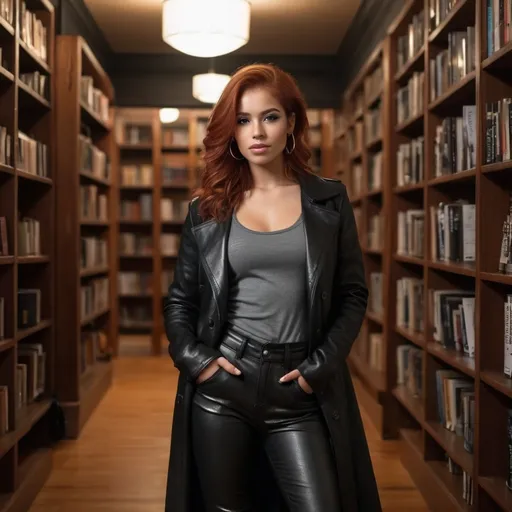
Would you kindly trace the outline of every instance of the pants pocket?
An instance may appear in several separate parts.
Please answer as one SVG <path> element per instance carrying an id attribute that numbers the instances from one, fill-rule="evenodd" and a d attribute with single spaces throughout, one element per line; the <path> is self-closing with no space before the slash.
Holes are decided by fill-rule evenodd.
<path id="1" fill-rule="evenodd" d="M 206 385 L 216 381 L 219 377 L 222 372 L 227 373 L 222 367 L 219 367 L 215 373 L 203 381 L 199 383 L 197 383 L 197 387 L 202 387 Z"/>
<path id="2" fill-rule="evenodd" d="M 293 384 L 293 385 L 297 390 L 299 394 L 303 397 L 307 399 L 314 399 L 314 393 L 307 393 L 300 385 L 298 381 L 298 379 L 294 379 Z"/>

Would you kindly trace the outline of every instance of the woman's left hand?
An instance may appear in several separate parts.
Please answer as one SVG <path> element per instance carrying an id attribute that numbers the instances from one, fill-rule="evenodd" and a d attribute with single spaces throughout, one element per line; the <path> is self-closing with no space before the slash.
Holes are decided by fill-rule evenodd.
<path id="1" fill-rule="evenodd" d="M 278 381 L 281 383 L 290 381 L 298 378 L 298 383 L 305 392 L 309 394 L 313 394 L 313 390 L 307 382 L 302 376 L 298 370 L 293 370 L 285 375 Z"/>

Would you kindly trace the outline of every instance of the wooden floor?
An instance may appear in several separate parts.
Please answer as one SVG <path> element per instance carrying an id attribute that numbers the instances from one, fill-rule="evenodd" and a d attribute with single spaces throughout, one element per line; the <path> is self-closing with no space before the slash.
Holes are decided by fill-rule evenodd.
<path id="1" fill-rule="evenodd" d="M 163 512 L 163 505 L 169 449 L 169 439 L 176 382 L 176 373 L 169 357 L 153 358 L 145 354 L 136 346 L 141 341 L 132 339 L 124 344 L 123 354 L 115 363 L 114 384 L 85 427 L 79 440 L 60 442 L 55 451 L 53 472 L 29 512 Z M 384 511 L 393 512 L 428 512 L 427 507 L 398 459 L 396 442 L 379 440 L 375 431 L 362 411 Z"/>

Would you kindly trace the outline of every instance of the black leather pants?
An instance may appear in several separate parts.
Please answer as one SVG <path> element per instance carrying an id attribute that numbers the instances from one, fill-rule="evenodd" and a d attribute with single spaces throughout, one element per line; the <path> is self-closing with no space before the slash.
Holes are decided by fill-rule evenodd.
<path id="1" fill-rule="evenodd" d="M 341 512 L 336 470 L 327 430 L 316 398 L 302 390 L 297 381 L 281 384 L 277 381 L 306 357 L 306 344 L 298 343 L 261 345 L 231 332 L 224 339 L 220 347 L 221 354 L 243 372 L 241 376 L 233 376 L 221 368 L 211 377 L 197 386 L 192 411 L 193 450 L 207 512 L 266 512 L 255 507 L 252 496 L 255 491 L 249 477 L 257 449 L 263 449 L 272 470 L 273 476 L 290 512 Z"/>

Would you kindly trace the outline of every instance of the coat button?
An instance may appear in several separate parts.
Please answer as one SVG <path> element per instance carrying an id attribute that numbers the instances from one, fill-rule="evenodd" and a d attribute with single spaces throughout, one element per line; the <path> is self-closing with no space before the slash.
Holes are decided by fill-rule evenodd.
<path id="1" fill-rule="evenodd" d="M 327 294 L 324 290 L 324 292 L 322 292 L 321 297 L 324 301 L 327 297 Z"/>
<path id="2" fill-rule="evenodd" d="M 210 328 L 213 328 L 215 323 L 214 324 L 214 320 L 211 318 L 210 317 L 208 324 Z"/>
<path id="3" fill-rule="evenodd" d="M 182 402 L 183 398 L 184 397 L 180 394 L 177 395 L 176 403 L 179 404 Z"/>
<path id="4" fill-rule="evenodd" d="M 320 334 L 321 333 L 321 329 L 319 328 L 317 328 L 316 333 L 316 334 Z"/>
<path id="5" fill-rule="evenodd" d="M 203 291 L 204 287 L 203 283 L 202 285 L 201 283 L 199 286 L 199 291 Z"/>
<path id="6" fill-rule="evenodd" d="M 266 349 L 264 350 L 263 351 L 263 355 L 266 356 L 269 354 L 268 350 Z"/>
<path id="7" fill-rule="evenodd" d="M 335 420 L 338 420 L 340 417 L 339 412 L 336 410 L 334 410 L 332 414 L 332 418 Z"/>

